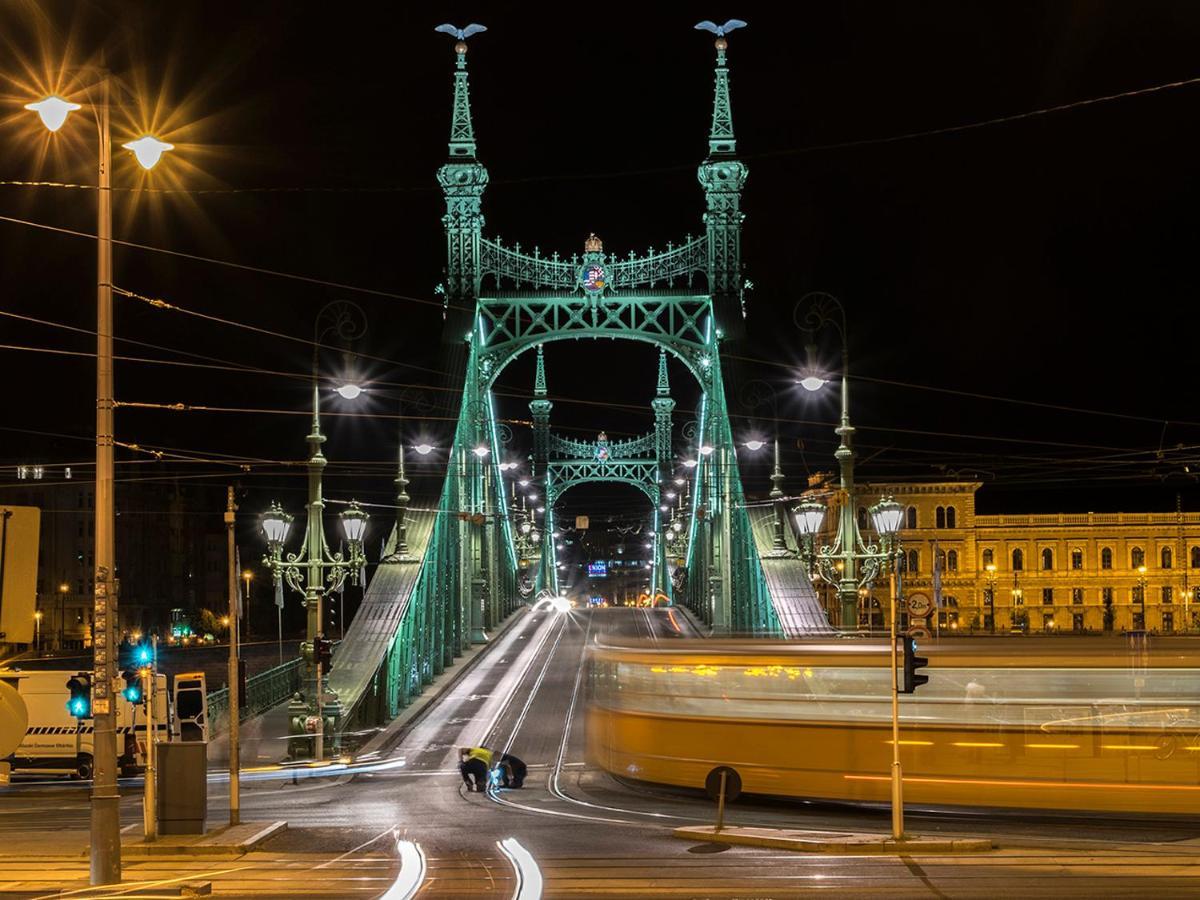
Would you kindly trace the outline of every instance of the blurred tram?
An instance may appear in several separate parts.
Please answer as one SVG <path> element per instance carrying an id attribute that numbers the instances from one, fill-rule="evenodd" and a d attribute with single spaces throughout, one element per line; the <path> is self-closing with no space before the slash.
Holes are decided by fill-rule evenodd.
<path id="1" fill-rule="evenodd" d="M 1071 645 L 998 639 L 949 642 L 919 650 L 930 658 L 929 682 L 912 695 L 901 695 L 901 749 L 906 803 L 931 805 L 1174 814 L 1200 814 L 1200 643 L 1175 642 L 1172 649 L 1104 654 L 1082 642 Z M 844 640 L 807 643 L 676 641 L 664 650 L 650 645 L 595 646 L 589 650 L 587 729 L 588 761 L 617 776 L 658 783 L 704 789 L 716 767 L 735 769 L 745 793 L 853 802 L 888 802 L 890 795 L 891 730 L 889 657 L 887 641 Z"/>

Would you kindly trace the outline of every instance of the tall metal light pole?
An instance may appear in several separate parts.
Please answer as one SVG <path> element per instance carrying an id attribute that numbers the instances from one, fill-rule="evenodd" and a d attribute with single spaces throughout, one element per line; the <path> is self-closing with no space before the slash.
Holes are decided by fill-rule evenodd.
<path id="1" fill-rule="evenodd" d="M 858 529 L 855 516 L 854 453 L 852 447 L 853 428 L 850 423 L 848 409 L 848 344 L 846 318 L 844 308 L 838 299 L 827 293 L 815 292 L 806 295 L 798 302 L 794 311 L 794 320 L 807 339 L 806 344 L 808 370 L 798 383 L 810 392 L 819 391 L 828 381 L 820 373 L 816 360 L 815 335 L 824 326 L 833 326 L 841 339 L 841 411 L 839 424 L 835 431 L 839 438 L 839 445 L 835 453 L 840 469 L 839 503 L 839 520 L 835 540 L 832 546 L 822 546 L 817 554 L 820 565 L 818 572 L 825 581 L 835 586 L 839 602 L 841 627 L 852 628 L 857 626 L 858 588 L 873 581 L 875 573 L 859 575 L 858 563 L 872 555 Z M 809 536 L 808 544 L 817 537 L 814 533 Z"/>
<path id="2" fill-rule="evenodd" d="M 986 606 L 987 610 L 986 614 L 989 624 L 989 633 L 995 633 L 996 604 L 995 600 L 996 596 L 995 590 L 997 578 L 997 567 L 994 563 L 990 563 L 985 566 L 989 586 L 987 602 Z"/>
<path id="3" fill-rule="evenodd" d="M 92 70 L 97 77 L 94 99 L 89 91 L 89 104 L 96 118 L 98 145 L 97 238 L 97 352 L 96 449 L 93 646 L 94 777 L 91 798 L 90 882 L 94 885 L 118 883 L 121 878 L 121 867 L 116 725 L 113 683 L 116 672 L 117 597 L 115 567 L 113 314 L 112 305 L 112 243 L 110 97 L 113 76 L 104 68 Z M 83 106 L 52 95 L 24 107 L 35 112 L 50 131 L 58 132 L 71 112 Z M 151 169 L 171 145 L 148 135 L 122 146 L 132 151 L 143 168 Z"/>
<path id="4" fill-rule="evenodd" d="M 898 613 L 899 597 L 897 574 L 902 550 L 899 537 L 904 515 L 902 506 L 889 496 L 878 502 L 870 511 L 877 532 L 881 538 L 881 555 L 888 570 L 890 606 L 890 642 L 892 745 L 891 782 L 892 814 L 892 839 L 898 841 L 904 836 L 902 771 L 899 753 L 900 744 L 899 737 Z"/>

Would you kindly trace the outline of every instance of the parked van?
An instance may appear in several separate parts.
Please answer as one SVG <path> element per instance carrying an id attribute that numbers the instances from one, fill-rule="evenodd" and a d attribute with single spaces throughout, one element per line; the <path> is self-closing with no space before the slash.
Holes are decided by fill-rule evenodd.
<path id="1" fill-rule="evenodd" d="M 14 773 L 68 774 L 81 779 L 91 779 L 93 770 L 94 719 L 77 719 L 67 711 L 68 680 L 75 676 L 87 677 L 89 673 L 71 670 L 29 671 L 0 670 L 0 680 L 9 683 L 18 690 L 28 710 L 28 730 L 21 744 L 9 759 Z M 119 691 L 115 696 L 118 765 L 122 776 L 139 774 L 145 766 L 147 727 L 144 703 L 130 703 Z M 166 674 L 156 676 L 155 707 L 155 726 L 158 742 L 168 741 L 178 730 L 174 727 Z"/>

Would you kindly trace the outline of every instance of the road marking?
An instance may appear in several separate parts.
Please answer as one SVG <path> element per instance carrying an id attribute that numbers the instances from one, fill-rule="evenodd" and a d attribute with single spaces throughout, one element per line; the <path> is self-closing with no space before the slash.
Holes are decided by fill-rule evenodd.
<path id="1" fill-rule="evenodd" d="M 427 868 L 426 858 L 419 845 L 407 840 L 397 839 L 396 846 L 400 859 L 401 867 L 393 884 L 380 900 L 411 900 L 420 889 L 425 879 Z"/>

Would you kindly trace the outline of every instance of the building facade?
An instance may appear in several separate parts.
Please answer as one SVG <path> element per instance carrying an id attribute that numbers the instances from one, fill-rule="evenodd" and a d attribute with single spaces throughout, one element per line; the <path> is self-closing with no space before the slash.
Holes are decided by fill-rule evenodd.
<path id="1" fill-rule="evenodd" d="M 859 526 L 868 541 L 875 539 L 868 509 L 883 496 L 891 496 L 905 507 L 900 592 L 905 601 L 927 599 L 934 612 L 927 618 L 929 631 L 975 633 L 1041 632 L 1094 633 L 1139 630 L 1164 633 L 1200 632 L 1200 513 L 1077 513 L 976 515 L 975 495 L 981 485 L 976 482 L 878 483 L 860 485 L 856 501 Z M 879 582 L 860 598 L 860 624 L 886 627 L 887 585 Z"/>
<path id="2" fill-rule="evenodd" d="M 221 608 L 227 601 L 226 547 L 222 521 L 223 506 L 214 493 L 179 481 L 121 483 L 117 492 L 116 547 L 120 629 L 127 634 L 154 629 L 165 631 L 172 609 L 181 609 L 189 616 L 201 608 Z M 81 649 L 90 647 L 94 591 L 94 486 L 89 479 L 73 478 L 69 467 L 47 465 L 25 465 L 0 469 L 8 482 L 0 491 L 0 499 L 7 503 L 38 507 L 41 511 L 37 589 L 40 641 L 44 649 Z"/>

